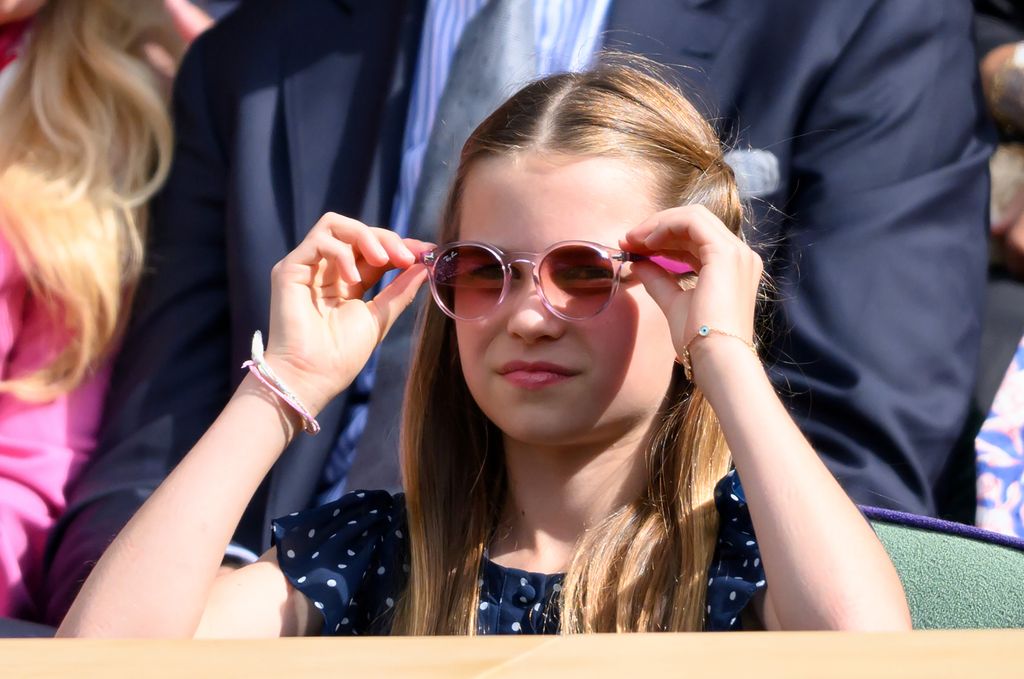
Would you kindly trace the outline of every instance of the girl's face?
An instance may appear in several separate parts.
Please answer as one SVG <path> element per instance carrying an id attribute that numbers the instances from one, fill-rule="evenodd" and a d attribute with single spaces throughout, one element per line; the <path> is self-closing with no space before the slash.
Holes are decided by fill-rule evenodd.
<path id="1" fill-rule="evenodd" d="M 629 264 L 623 264 L 621 285 L 606 310 L 585 321 L 565 321 L 552 314 L 540 300 L 527 264 L 523 266 L 505 301 L 482 321 L 455 321 L 462 368 L 469 390 L 485 415 L 509 437 L 527 444 L 541 446 L 611 444 L 645 431 L 664 398 L 670 382 L 675 353 L 665 317 L 643 286 L 629 275 Z M 588 240 L 616 249 L 623 234 L 658 210 L 649 191 L 648 173 L 625 160 L 526 152 L 513 157 L 491 158 L 476 163 L 467 176 L 462 200 L 459 239 L 491 243 L 506 252 L 540 252 L 559 240 Z"/>

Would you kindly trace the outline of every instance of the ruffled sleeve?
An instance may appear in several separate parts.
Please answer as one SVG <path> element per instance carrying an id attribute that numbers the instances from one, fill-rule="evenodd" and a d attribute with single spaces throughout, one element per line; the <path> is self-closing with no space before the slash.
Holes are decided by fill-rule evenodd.
<path id="1" fill-rule="evenodd" d="M 709 571 L 705 628 L 709 631 L 742 630 L 740 615 L 756 593 L 767 586 L 758 546 L 742 486 L 736 471 L 732 470 L 716 485 L 715 500 L 720 522 L 718 542 Z"/>
<path id="2" fill-rule="evenodd" d="M 273 522 L 273 539 L 280 568 L 294 587 L 309 599 L 324 617 L 323 635 L 386 634 L 389 629 L 395 600 L 405 583 L 408 565 L 404 495 L 393 496 L 385 491 L 354 491 L 333 502 L 314 509 L 280 518 Z"/>

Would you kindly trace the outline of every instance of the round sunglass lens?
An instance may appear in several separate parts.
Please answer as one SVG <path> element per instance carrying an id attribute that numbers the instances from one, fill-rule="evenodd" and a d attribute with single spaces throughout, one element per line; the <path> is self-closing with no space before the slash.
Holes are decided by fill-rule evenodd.
<path id="1" fill-rule="evenodd" d="M 504 285 L 504 272 L 500 259 L 488 249 L 473 245 L 463 245 L 450 248 L 440 253 L 433 268 L 433 281 L 439 303 L 448 314 L 463 320 L 479 319 L 491 312 L 500 300 Z"/>
<path id="2" fill-rule="evenodd" d="M 552 307 L 568 318 L 583 319 L 596 315 L 609 303 L 615 284 L 615 274 L 613 262 L 608 254 L 587 245 L 567 245 L 549 252 L 539 265 L 538 273 L 545 298 Z"/>

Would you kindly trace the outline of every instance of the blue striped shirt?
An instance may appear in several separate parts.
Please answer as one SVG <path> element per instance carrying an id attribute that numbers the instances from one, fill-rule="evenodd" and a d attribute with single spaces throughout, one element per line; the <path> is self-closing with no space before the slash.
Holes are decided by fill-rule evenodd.
<path id="1" fill-rule="evenodd" d="M 408 232 L 409 214 L 421 172 L 423 160 L 441 95 L 446 83 L 452 59 L 465 26 L 485 4 L 487 0 L 429 0 L 425 16 L 418 60 L 415 72 L 403 142 L 399 184 L 393 203 L 391 229 L 404 237 Z M 612 0 L 533 0 L 537 78 L 559 72 L 580 70 L 590 65 L 600 47 L 602 35 Z M 365 427 L 373 385 L 376 357 L 375 353 L 350 387 L 343 422 L 342 432 L 325 466 L 317 503 L 322 504 L 339 498 L 345 490 L 345 478 L 355 456 L 357 444 Z"/>

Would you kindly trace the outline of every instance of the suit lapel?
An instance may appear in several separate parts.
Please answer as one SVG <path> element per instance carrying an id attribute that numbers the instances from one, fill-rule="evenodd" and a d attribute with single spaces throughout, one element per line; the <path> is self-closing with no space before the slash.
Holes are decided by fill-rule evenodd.
<path id="1" fill-rule="evenodd" d="M 380 133 L 381 114 L 388 92 L 406 1 L 388 0 L 357 4 L 337 1 L 297 4 L 284 31 L 283 86 L 285 124 L 293 201 L 293 231 L 295 243 L 301 240 L 319 217 L 328 210 L 358 217 L 363 206 L 363 198 Z"/>
<path id="2" fill-rule="evenodd" d="M 371 174 L 396 167 L 396 161 L 388 162 L 383 158 L 401 148 L 390 141 L 391 129 L 383 130 L 391 108 L 389 86 L 407 23 L 407 5 L 416 7 L 417 1 L 387 0 L 358 4 L 337 0 L 297 3 L 283 29 L 282 86 L 285 136 L 292 194 L 291 246 L 297 245 L 323 213 L 330 211 L 366 219 L 367 193 L 379 193 L 369 187 Z M 336 441 L 345 398 L 341 396 L 319 415 L 324 431 L 315 438 L 302 435 L 284 452 L 268 482 L 264 525 L 277 516 L 303 508 L 317 488 L 325 459 Z M 269 540 L 269 530 L 264 529 L 264 546 Z"/>

